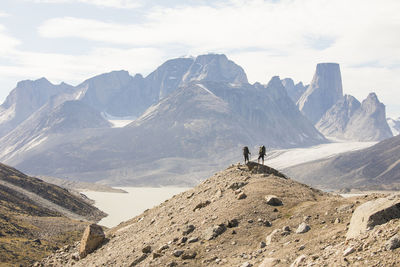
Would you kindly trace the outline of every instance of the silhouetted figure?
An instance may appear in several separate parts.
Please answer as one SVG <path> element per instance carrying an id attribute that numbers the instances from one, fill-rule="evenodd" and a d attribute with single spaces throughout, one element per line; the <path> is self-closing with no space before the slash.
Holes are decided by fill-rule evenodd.
<path id="1" fill-rule="evenodd" d="M 264 157 L 266 154 L 266 149 L 264 145 L 262 145 L 259 149 L 259 153 L 258 162 L 259 164 L 260 159 L 262 159 L 262 163 L 264 166 Z"/>
<path id="2" fill-rule="evenodd" d="M 243 148 L 243 152 L 245 164 L 249 162 L 249 154 L 251 154 L 248 147 L 246 146 L 244 147 Z"/>

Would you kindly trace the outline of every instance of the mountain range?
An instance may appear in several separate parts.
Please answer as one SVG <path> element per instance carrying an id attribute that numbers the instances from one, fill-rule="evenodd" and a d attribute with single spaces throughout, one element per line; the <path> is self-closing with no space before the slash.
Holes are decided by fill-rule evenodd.
<path id="1" fill-rule="evenodd" d="M 343 128 L 340 137 L 364 140 L 376 140 L 390 137 L 384 132 L 389 128 L 386 123 L 384 107 L 372 93 L 353 113 L 344 102 L 339 65 L 332 63 L 317 64 L 316 72 L 310 85 L 296 84 L 289 78 L 281 80 L 277 75 L 266 84 L 256 83 L 250 84 L 242 67 L 220 54 L 209 54 L 191 58 L 170 59 L 144 78 L 140 73 L 132 76 L 126 71 L 114 71 L 93 77 L 74 87 L 64 84 L 54 85 L 44 79 L 20 82 L 1 107 L 0 144 L 0 160 L 31 174 L 66 178 L 83 181 L 123 185 L 194 185 L 200 179 L 227 164 L 241 159 L 241 147 L 248 145 L 254 153 L 259 145 L 264 144 L 270 149 L 278 148 L 303 147 L 328 142 L 321 132 L 339 136 L 338 125 Z M 121 128 L 116 128 L 107 120 L 111 117 L 118 118 L 134 118 L 131 123 Z M 29 99 L 35 103 L 30 105 Z M 29 105 L 29 112 L 25 111 Z"/>
<path id="2" fill-rule="evenodd" d="M 385 105 L 379 101 L 376 93 L 370 93 L 366 99 L 361 103 L 354 97 L 350 95 L 343 95 L 343 90 L 340 67 L 338 63 L 321 63 L 317 65 L 316 70 L 310 85 L 304 87 L 301 82 L 295 85 L 291 79 L 285 79 L 282 81 L 288 93 L 296 103 L 300 110 L 315 126 L 321 133 L 328 137 L 332 137 L 337 139 L 357 141 L 380 141 L 393 136 L 386 119 L 386 114 Z"/>
<path id="3" fill-rule="evenodd" d="M 240 157 L 240 151 L 243 144 L 252 147 L 262 144 L 272 147 L 292 147 L 318 144 L 327 141 L 300 112 L 287 94 L 279 78 L 274 76 L 267 85 L 248 83 L 244 70 L 224 55 L 209 54 L 192 58 L 180 58 L 167 61 L 145 78 L 138 74 L 132 77 L 125 71 L 116 71 L 91 78 L 79 85 L 52 97 L 22 122 L 0 140 L 1 160 L 32 174 L 64 177 L 117 184 L 194 184 L 198 178 L 218 167 Z M 114 128 L 102 117 L 101 113 L 113 116 L 132 116 L 138 118 L 124 128 Z"/>

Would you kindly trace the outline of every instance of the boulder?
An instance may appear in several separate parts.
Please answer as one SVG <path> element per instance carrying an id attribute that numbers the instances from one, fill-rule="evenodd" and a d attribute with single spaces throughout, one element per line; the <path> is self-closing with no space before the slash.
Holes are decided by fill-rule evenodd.
<path id="1" fill-rule="evenodd" d="M 215 225 L 205 230 L 205 231 L 203 234 L 203 238 L 206 240 L 211 240 L 222 234 L 226 230 L 226 226 L 223 224 L 219 224 L 221 225 Z"/>
<path id="2" fill-rule="evenodd" d="M 237 198 L 238 198 L 239 200 L 244 199 L 248 196 L 243 192 L 241 192 L 238 196 Z"/>
<path id="3" fill-rule="evenodd" d="M 182 255 L 182 257 L 180 257 L 184 260 L 189 259 L 194 259 L 197 255 L 198 254 L 194 251 L 185 251 Z"/>
<path id="4" fill-rule="evenodd" d="M 385 246 L 387 250 L 393 250 L 400 247 L 400 237 L 398 234 L 394 236 L 387 241 Z"/>
<path id="5" fill-rule="evenodd" d="M 290 267 L 294 267 L 303 266 L 301 265 L 305 262 L 306 258 L 306 255 L 302 254 L 304 255 L 301 255 L 295 259 L 295 260 L 290 266 Z"/>
<path id="6" fill-rule="evenodd" d="M 187 235 L 194 231 L 195 230 L 195 226 L 193 225 L 189 225 L 185 226 L 185 227 L 183 231 L 183 235 Z"/>
<path id="7" fill-rule="evenodd" d="M 297 229 L 296 232 L 298 234 L 306 233 L 307 232 L 311 229 L 309 225 L 304 222 L 300 224 Z"/>
<path id="8" fill-rule="evenodd" d="M 277 266 L 280 262 L 280 260 L 276 258 L 265 258 L 258 267 L 270 267 Z"/>
<path id="9" fill-rule="evenodd" d="M 275 206 L 280 206 L 284 204 L 282 202 L 277 196 L 273 195 L 267 195 L 266 197 L 265 195 L 266 202 L 268 205 Z"/>
<path id="10" fill-rule="evenodd" d="M 102 228 L 99 225 L 95 224 L 91 224 L 86 227 L 80 243 L 80 249 L 79 254 L 81 259 L 85 257 L 90 253 L 97 249 L 103 242 L 105 239 L 105 235 Z"/>
<path id="11" fill-rule="evenodd" d="M 272 231 L 266 238 L 266 245 L 270 245 L 273 242 L 275 242 L 279 240 L 281 229 L 276 229 Z"/>
<path id="12" fill-rule="evenodd" d="M 392 195 L 386 198 L 380 198 L 375 200 L 369 201 L 363 204 L 356 208 L 351 218 L 349 228 L 346 237 L 348 239 L 357 237 L 361 234 L 365 232 L 374 228 L 374 226 L 383 224 L 393 219 L 400 218 L 400 194 L 395 194 L 397 195 Z"/>
<path id="13" fill-rule="evenodd" d="M 353 253 L 354 251 L 355 253 L 355 248 L 352 246 L 348 247 L 343 253 L 343 257 L 345 257 Z"/>

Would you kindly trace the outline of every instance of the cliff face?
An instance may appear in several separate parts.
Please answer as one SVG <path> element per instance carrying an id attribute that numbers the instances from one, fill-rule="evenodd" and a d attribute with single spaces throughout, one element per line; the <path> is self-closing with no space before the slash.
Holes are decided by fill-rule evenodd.
<path id="1" fill-rule="evenodd" d="M 300 98 L 297 103 L 297 105 L 302 113 L 315 125 L 328 109 L 332 107 L 337 101 L 343 97 L 343 93 L 341 76 L 339 64 L 335 63 L 321 63 L 317 64 L 316 71 L 310 85 L 304 94 Z"/>
<path id="2" fill-rule="evenodd" d="M 344 134 L 344 138 L 348 139 L 364 141 L 380 141 L 389 138 L 393 136 L 391 131 L 388 125 L 386 120 L 386 116 L 385 105 L 379 101 L 375 93 L 370 93 L 366 99 L 362 102 L 361 106 L 354 114 L 351 118 L 347 126 Z"/>
<path id="3" fill-rule="evenodd" d="M 325 113 L 321 119 L 317 122 L 316 127 L 320 132 L 327 136 L 343 137 L 343 136 L 346 131 L 347 126 L 351 118 L 361 106 L 361 103 L 357 99 L 350 95 L 346 95 L 340 100 Z"/>

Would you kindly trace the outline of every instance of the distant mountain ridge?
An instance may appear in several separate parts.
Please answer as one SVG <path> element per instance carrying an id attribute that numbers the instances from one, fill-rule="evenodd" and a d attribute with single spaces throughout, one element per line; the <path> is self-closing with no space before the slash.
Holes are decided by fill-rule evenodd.
<path id="1" fill-rule="evenodd" d="M 380 141 L 393 136 L 386 121 L 386 116 L 385 105 L 379 101 L 375 93 L 370 93 L 366 99 L 361 104 L 355 97 L 348 95 L 343 95 L 343 91 L 340 67 L 338 63 L 318 63 L 316 70 L 310 85 L 306 89 L 303 85 L 299 83 L 295 86 L 291 79 L 287 79 L 283 80 L 286 90 L 290 94 L 293 101 L 297 101 L 296 103 L 300 110 L 315 126 L 318 130 L 326 136 L 345 140 L 368 141 Z M 299 95 L 303 90 L 303 94 Z"/>
<path id="2" fill-rule="evenodd" d="M 58 95 L 0 140 L 1 159 L 23 170 L 34 174 L 65 177 L 116 184 L 164 185 L 168 184 L 189 185 L 197 183 L 197 177 L 202 177 L 236 157 L 244 144 L 253 147 L 263 143 L 269 147 L 289 147 L 315 145 L 327 141 L 300 112 L 287 94 L 279 78 L 274 76 L 267 85 L 249 84 L 244 70 L 224 55 L 209 54 L 192 59 L 171 59 L 144 78 L 140 75 L 130 76 L 126 71 L 117 71 L 96 76 L 83 82 L 68 93 Z M 139 118 L 123 128 L 112 128 L 101 116 L 102 111 L 108 115 L 133 115 Z M 192 173 L 191 179 L 187 179 L 187 173 Z"/>
<path id="3" fill-rule="evenodd" d="M 400 136 L 397 136 L 384 140 L 373 146 L 368 148 L 353 152 L 349 152 L 325 159 L 302 164 L 283 170 L 295 179 L 320 188 L 337 189 L 349 188 L 399 190 L 400 188 Z"/>

